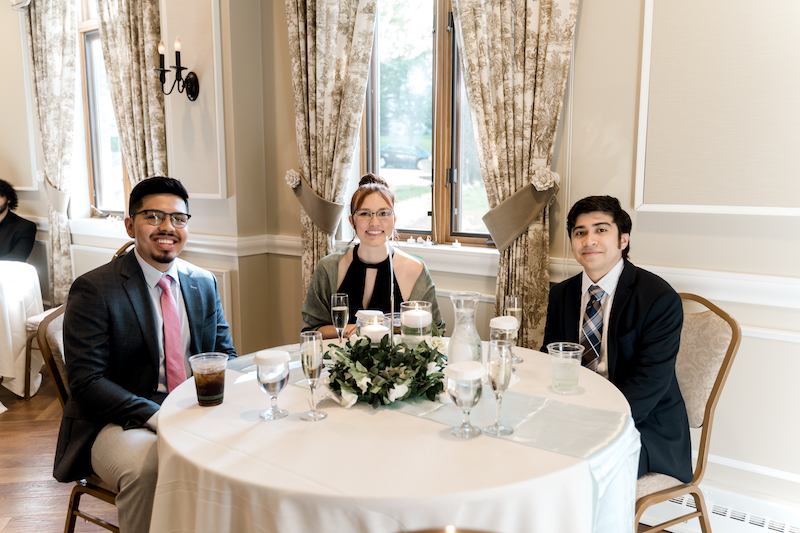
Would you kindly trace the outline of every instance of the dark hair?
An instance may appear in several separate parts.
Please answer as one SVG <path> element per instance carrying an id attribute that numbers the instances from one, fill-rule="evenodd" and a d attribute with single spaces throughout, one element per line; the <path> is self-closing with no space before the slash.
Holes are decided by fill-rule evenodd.
<path id="1" fill-rule="evenodd" d="M 178 196 L 184 200 L 188 212 L 188 193 L 179 180 L 173 178 L 157 176 L 145 179 L 138 183 L 132 190 L 130 195 L 128 216 L 140 210 L 145 196 L 156 194 L 170 194 Z"/>
<path id="2" fill-rule="evenodd" d="M 15 210 L 18 205 L 18 198 L 16 192 L 11 184 L 3 180 L 0 180 L 0 196 L 5 197 L 8 202 L 8 211 Z"/>
<path id="3" fill-rule="evenodd" d="M 618 199 L 610 196 L 590 196 L 577 201 L 570 210 L 567 216 L 567 230 L 570 240 L 572 239 L 572 233 L 578 217 L 583 214 L 595 212 L 601 212 L 611 216 L 618 229 L 618 237 L 621 245 L 621 235 L 631 233 L 632 225 L 631 219 L 627 212 L 622 209 Z M 628 244 L 622 252 L 622 258 L 627 259 L 630 248 L 630 240 Z"/>
<path id="4" fill-rule="evenodd" d="M 395 201 L 395 195 L 389 188 L 389 186 L 385 179 L 373 173 L 368 173 L 361 177 L 358 187 L 351 199 L 350 208 L 351 216 L 360 207 L 366 197 L 373 193 L 379 193 L 394 209 Z"/>

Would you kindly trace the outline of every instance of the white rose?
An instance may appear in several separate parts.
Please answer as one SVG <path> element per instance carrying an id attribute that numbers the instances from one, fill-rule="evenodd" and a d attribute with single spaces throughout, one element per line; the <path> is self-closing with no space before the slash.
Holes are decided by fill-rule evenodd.
<path id="1" fill-rule="evenodd" d="M 348 408 L 352 407 L 358 400 L 358 395 L 350 392 L 343 388 L 341 390 L 341 394 L 343 401 L 343 407 Z"/>
<path id="2" fill-rule="evenodd" d="M 426 371 L 426 375 L 430 375 L 434 373 L 439 372 L 441 369 L 437 363 L 432 361 L 428 363 L 427 369 Z"/>
<path id="3" fill-rule="evenodd" d="M 389 392 L 388 399 L 390 403 L 404 396 L 408 391 L 408 387 L 405 383 L 400 385 L 396 385 L 392 387 Z"/>
<path id="4" fill-rule="evenodd" d="M 366 392 L 371 384 L 371 380 L 369 376 L 365 374 L 361 378 L 356 381 L 356 384 L 362 392 L 362 393 L 366 393 Z"/>
<path id="5" fill-rule="evenodd" d="M 448 341 L 441 337 L 432 337 L 431 342 L 431 348 L 437 349 L 441 354 L 446 355 L 447 353 Z"/>

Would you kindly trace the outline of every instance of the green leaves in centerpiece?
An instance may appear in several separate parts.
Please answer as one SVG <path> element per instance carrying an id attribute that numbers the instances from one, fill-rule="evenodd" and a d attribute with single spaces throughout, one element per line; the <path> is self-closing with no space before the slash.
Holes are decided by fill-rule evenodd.
<path id="1" fill-rule="evenodd" d="M 372 345 L 367 337 L 358 337 L 348 341 L 345 348 L 331 344 L 329 353 L 334 364 L 330 370 L 330 388 L 342 396 L 346 403 L 346 407 L 350 407 L 357 401 L 369 402 L 375 409 L 381 405 L 387 405 L 395 401 L 423 395 L 434 402 L 438 394 L 444 390 L 443 378 L 444 356 L 436 347 L 431 348 L 424 341 L 412 350 L 402 343 L 390 347 L 388 334 L 376 345 Z"/>

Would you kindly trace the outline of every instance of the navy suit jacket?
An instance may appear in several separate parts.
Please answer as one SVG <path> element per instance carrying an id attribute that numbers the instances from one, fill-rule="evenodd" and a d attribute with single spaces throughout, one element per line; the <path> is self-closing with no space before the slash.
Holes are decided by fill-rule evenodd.
<path id="1" fill-rule="evenodd" d="M 640 459 L 639 477 L 651 471 L 666 474 L 685 482 L 692 479 L 691 448 L 687 413 L 675 373 L 675 362 L 679 347 L 683 316 L 680 298 L 667 282 L 655 275 L 625 260 L 613 300 L 607 335 L 607 351 L 609 380 L 617 386 L 629 402 L 635 424 L 641 435 L 642 449 Z M 579 326 L 581 291 L 581 274 L 555 285 L 551 291 L 542 350 L 546 351 L 547 344 L 560 341 L 579 342 Z"/>
<path id="2" fill-rule="evenodd" d="M 131 252 L 76 279 L 70 290 L 64 320 L 64 345 L 70 396 L 65 406 L 57 446 L 54 477 L 60 481 L 71 481 L 91 475 L 91 448 L 98 433 L 108 423 L 118 424 L 124 429 L 141 427 L 159 408 L 166 394 L 157 392 L 159 367 L 159 350 L 154 311 L 142 271 L 133 252 Z M 181 289 L 189 322 L 191 354 L 214 351 L 236 355 L 222 309 L 215 278 L 211 273 L 176 258 Z"/>

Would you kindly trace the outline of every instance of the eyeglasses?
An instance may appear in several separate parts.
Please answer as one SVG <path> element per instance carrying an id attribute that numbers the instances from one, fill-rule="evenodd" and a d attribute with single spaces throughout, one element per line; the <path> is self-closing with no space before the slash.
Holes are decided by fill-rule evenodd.
<path id="1" fill-rule="evenodd" d="M 376 212 L 374 212 L 367 210 L 363 209 L 361 210 L 357 210 L 354 214 L 355 217 L 362 220 L 371 220 L 373 216 L 377 216 L 379 221 L 385 221 L 391 218 L 394 212 L 390 209 L 382 209 Z"/>
<path id="2" fill-rule="evenodd" d="M 186 226 L 191 216 L 190 214 L 176 212 L 172 213 L 168 213 L 158 210 L 144 210 L 131 214 L 130 217 L 132 218 L 142 213 L 150 226 L 160 226 L 167 217 L 169 217 L 171 224 L 176 228 L 182 228 Z"/>

